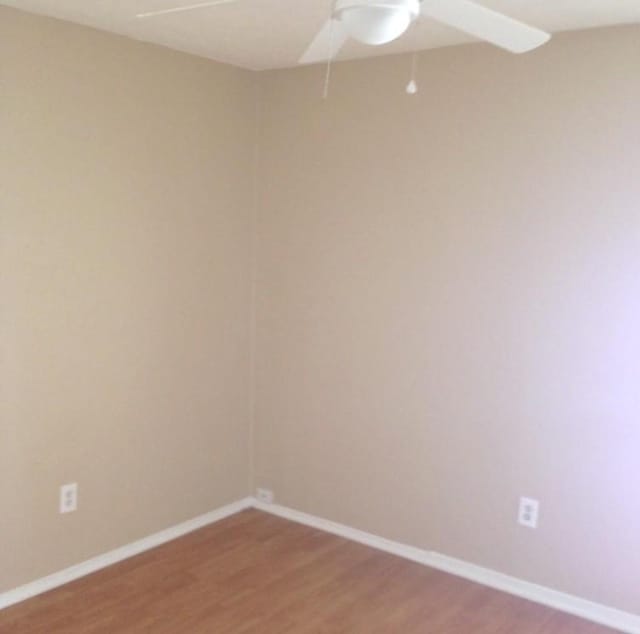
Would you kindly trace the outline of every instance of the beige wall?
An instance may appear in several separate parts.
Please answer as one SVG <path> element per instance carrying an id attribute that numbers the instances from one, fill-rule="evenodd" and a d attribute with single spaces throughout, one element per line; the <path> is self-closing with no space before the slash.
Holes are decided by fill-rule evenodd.
<path id="1" fill-rule="evenodd" d="M 335 65 L 330 101 L 321 101 L 323 67 L 261 74 L 257 314 L 251 306 L 256 77 L 248 73 L 82 28 L 0 9 L 1 100 L 0 399 L 0 592 L 246 495 L 251 467 L 252 360 L 251 322 L 257 320 L 255 484 L 272 487 L 283 504 L 639 613 L 640 525 L 639 416 L 640 412 L 639 133 L 638 27 L 560 36 L 535 54 L 515 58 L 480 45 L 421 54 L 419 96 L 404 95 L 410 59 L 398 57 Z M 542 503 L 541 527 L 533 533 L 514 524 L 517 497 L 536 496 Z M 68 516 L 57 515 L 58 486 L 72 480 L 80 482 L 80 510 Z"/>
<path id="2" fill-rule="evenodd" d="M 0 500 L 0 592 L 246 496 L 249 417 L 252 177 L 254 147 L 255 77 L 249 73 L 76 26 L 0 9 L 0 139 L 1 219 Z M 61 517 L 57 509 L 58 486 L 67 481 L 80 482 L 80 511 Z"/>
<path id="3" fill-rule="evenodd" d="M 269 73 L 264 78 L 258 318 L 256 484 L 272 487 L 283 504 L 423 548 L 431 549 L 640 614 L 640 450 L 640 147 L 638 26 L 561 36 L 537 52 L 517 58 L 482 45 L 448 49 L 421 54 L 418 97 L 404 95 L 411 59 L 400 56 L 334 66 L 330 101 L 320 101 L 324 68 Z M 541 521 L 535 532 L 514 523 L 520 494 L 541 499 Z"/>

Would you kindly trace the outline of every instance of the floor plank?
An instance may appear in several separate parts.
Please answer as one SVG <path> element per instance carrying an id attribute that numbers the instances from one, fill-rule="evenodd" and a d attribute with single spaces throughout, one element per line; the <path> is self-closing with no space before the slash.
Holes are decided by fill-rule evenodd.
<path id="1" fill-rule="evenodd" d="M 610 630 L 581 620 L 299 524 L 250 509 L 160 547 L 38 597 L 0 612 L 1 634 L 181 634 L 347 634 L 608 634 Z"/>

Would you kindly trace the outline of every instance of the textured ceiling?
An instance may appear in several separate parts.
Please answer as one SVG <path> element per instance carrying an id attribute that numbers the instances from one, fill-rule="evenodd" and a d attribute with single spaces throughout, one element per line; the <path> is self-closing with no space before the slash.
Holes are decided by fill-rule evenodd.
<path id="1" fill-rule="evenodd" d="M 135 19 L 136 13 L 193 4 L 195 0 L 0 0 L 0 4 L 79 23 L 243 67 L 258 70 L 296 66 L 297 61 L 328 15 L 331 0 L 244 0 L 190 12 L 173 14 L 142 20 Z M 484 5 L 548 31 L 554 32 L 628 23 L 640 23 L 640 0 L 480 0 Z M 350 59 L 460 44 L 470 41 L 466 36 L 430 20 L 420 20 L 404 37 L 384 47 L 370 47 L 349 42 L 341 52 L 338 59 Z"/>

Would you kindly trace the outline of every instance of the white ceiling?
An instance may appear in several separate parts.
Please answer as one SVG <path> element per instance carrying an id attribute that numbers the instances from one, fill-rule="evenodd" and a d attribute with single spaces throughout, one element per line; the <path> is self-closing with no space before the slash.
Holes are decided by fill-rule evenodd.
<path id="1" fill-rule="evenodd" d="M 258 70 L 296 66 L 297 61 L 328 16 L 331 0 L 243 0 L 191 12 L 179 13 L 141 20 L 135 18 L 136 13 L 192 4 L 197 0 L 0 0 L 0 4 L 87 25 L 250 69 Z M 619 24 L 640 22 L 640 0 L 479 0 L 486 6 L 551 32 L 574 30 Z M 402 38 L 384 47 L 369 47 L 351 42 L 340 52 L 339 59 L 350 59 L 467 43 L 470 38 L 430 20 L 421 20 Z"/>

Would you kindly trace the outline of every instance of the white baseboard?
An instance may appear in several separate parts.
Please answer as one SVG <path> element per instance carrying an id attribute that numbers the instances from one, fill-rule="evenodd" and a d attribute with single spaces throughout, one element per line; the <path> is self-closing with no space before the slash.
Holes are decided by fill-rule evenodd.
<path id="1" fill-rule="evenodd" d="M 640 615 L 631 614 L 516 578 L 460 560 L 393 541 L 341 524 L 275 504 L 266 504 L 251 498 L 245 498 L 203 515 L 63 570 L 4 593 L 0 593 L 0 610 L 60 586 L 165 543 L 251 507 L 355 541 L 374 548 L 475 582 L 585 619 L 630 634 L 640 634 Z"/>
<path id="2" fill-rule="evenodd" d="M 0 610 L 33 597 L 141 553 L 244 510 L 253 506 L 253 498 L 245 498 L 139 540 L 29 583 L 4 593 L 0 593 Z"/>
<path id="3" fill-rule="evenodd" d="M 340 536 L 345 538 L 478 583 L 582 618 L 630 634 L 640 634 L 640 616 L 612 608 L 507 575 L 460 560 L 433 552 L 424 550 L 379 537 L 372 534 L 305 513 L 275 504 L 266 504 L 254 499 L 253 506 L 263 511 Z"/>

